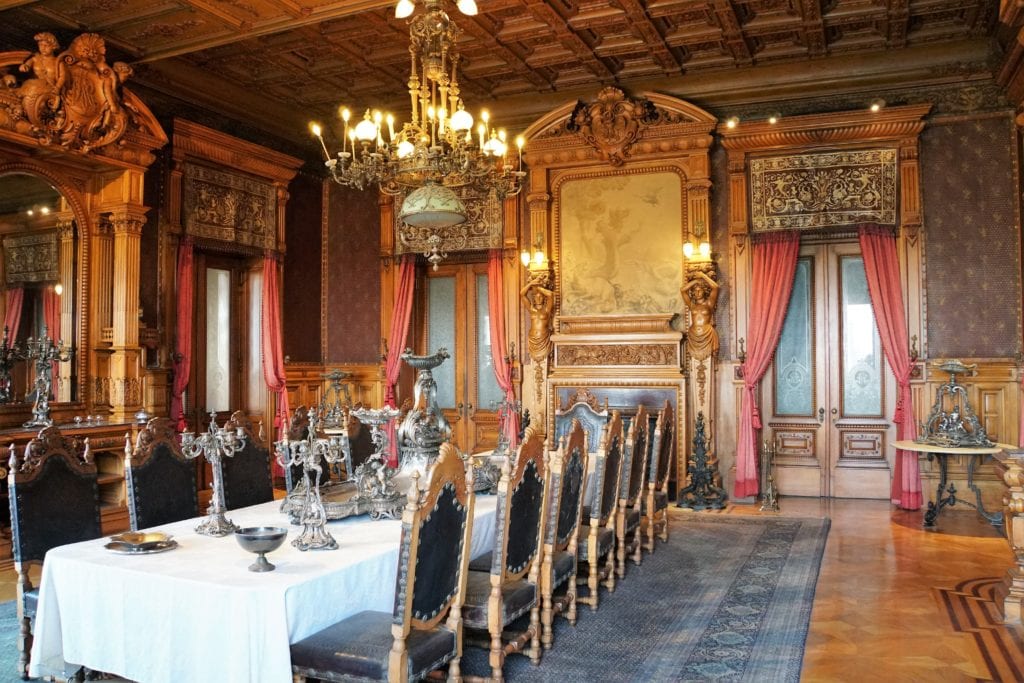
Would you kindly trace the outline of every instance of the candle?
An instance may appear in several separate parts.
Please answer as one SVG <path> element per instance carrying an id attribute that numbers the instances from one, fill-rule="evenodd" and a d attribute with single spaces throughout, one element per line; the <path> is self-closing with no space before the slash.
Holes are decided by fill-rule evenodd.
<path id="1" fill-rule="evenodd" d="M 389 134 L 389 143 L 393 144 L 395 139 L 394 124 L 394 116 L 389 113 L 386 118 Z"/>
<path id="2" fill-rule="evenodd" d="M 330 160 L 330 155 L 323 140 L 322 135 L 322 130 L 320 126 L 315 123 L 311 123 L 310 126 L 312 132 L 316 136 L 320 143 L 325 156 L 325 160 Z"/>
<path id="3" fill-rule="evenodd" d="M 480 122 L 477 129 L 479 136 L 479 145 L 481 150 L 483 150 L 484 146 L 485 124 Z"/>
<path id="4" fill-rule="evenodd" d="M 346 140 L 349 136 L 349 123 L 351 113 L 349 109 L 345 107 L 341 107 L 340 112 L 341 117 L 344 123 L 343 146 L 342 152 L 345 152 L 345 146 Z M 354 152 L 354 146 L 353 149 Z"/>
<path id="5" fill-rule="evenodd" d="M 522 153 L 525 142 L 525 138 L 521 135 L 517 136 L 515 141 L 518 149 L 518 170 L 522 172 Z"/>

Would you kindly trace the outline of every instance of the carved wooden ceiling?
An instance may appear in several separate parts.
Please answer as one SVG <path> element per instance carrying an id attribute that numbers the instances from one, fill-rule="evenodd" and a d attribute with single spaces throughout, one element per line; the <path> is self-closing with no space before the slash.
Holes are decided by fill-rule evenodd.
<path id="1" fill-rule="evenodd" d="M 478 0 L 480 15 L 470 18 L 450 9 L 463 34 L 460 44 L 464 98 L 471 110 L 486 105 L 520 128 L 556 105 L 595 93 L 602 84 L 661 91 L 704 104 L 777 100 L 823 92 L 862 91 L 904 84 L 991 78 L 1000 54 L 994 37 L 999 6 L 992 0 Z M 333 119 L 338 105 L 387 107 L 402 115 L 407 109 L 408 34 L 405 21 L 393 18 L 394 0 L 0 0 L 0 49 L 34 49 L 33 34 L 43 29 L 55 33 L 64 47 L 79 31 L 95 31 L 107 38 L 111 57 L 131 62 L 136 70 L 132 83 L 253 124 L 284 138 L 303 139 L 309 118 Z"/>

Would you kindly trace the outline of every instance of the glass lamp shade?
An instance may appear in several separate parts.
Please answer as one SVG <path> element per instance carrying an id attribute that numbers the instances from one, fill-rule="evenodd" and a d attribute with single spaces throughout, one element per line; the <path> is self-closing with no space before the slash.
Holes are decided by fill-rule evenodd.
<path id="1" fill-rule="evenodd" d="M 451 189 L 432 182 L 428 183 L 407 195 L 402 204 L 399 216 L 404 222 L 413 227 L 437 229 L 460 224 L 466 220 L 466 210 L 464 204 Z"/>

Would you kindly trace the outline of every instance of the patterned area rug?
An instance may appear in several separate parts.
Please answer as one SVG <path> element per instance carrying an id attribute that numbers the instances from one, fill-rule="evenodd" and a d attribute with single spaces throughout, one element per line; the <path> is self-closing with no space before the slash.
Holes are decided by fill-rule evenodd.
<path id="1" fill-rule="evenodd" d="M 798 681 L 819 568 L 829 528 L 829 520 L 672 512 L 669 545 L 659 544 L 654 555 L 646 555 L 640 568 L 628 563 L 626 577 L 610 595 L 602 589 L 601 603 L 597 613 L 582 605 L 576 628 L 557 618 L 554 648 L 544 653 L 540 667 L 534 667 L 526 656 L 514 655 L 507 660 L 504 671 L 509 681 L 591 682 L 710 681 Z M 466 648 L 463 672 L 479 675 L 489 672 L 485 650 Z"/>

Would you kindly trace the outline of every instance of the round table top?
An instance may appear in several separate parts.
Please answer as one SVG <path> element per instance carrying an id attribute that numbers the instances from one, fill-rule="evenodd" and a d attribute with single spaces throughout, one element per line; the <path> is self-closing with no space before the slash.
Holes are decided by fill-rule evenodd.
<path id="1" fill-rule="evenodd" d="M 943 446 L 907 440 L 896 441 L 893 445 L 898 449 L 918 452 L 931 453 L 958 454 L 965 454 L 969 455 L 978 454 L 994 454 L 1006 449 L 1015 450 L 1018 448 L 1008 444 L 997 443 L 990 447 L 969 447 Z"/>

